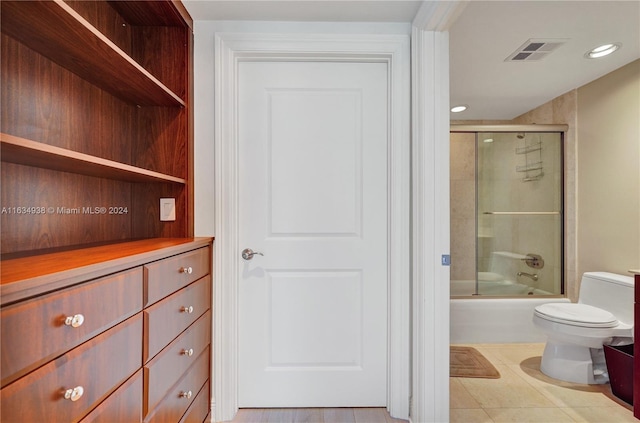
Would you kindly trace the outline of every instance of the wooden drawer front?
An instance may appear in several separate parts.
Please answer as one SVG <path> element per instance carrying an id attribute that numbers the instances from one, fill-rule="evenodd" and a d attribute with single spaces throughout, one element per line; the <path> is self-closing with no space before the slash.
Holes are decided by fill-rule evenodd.
<path id="1" fill-rule="evenodd" d="M 210 401 L 209 384 L 208 381 L 202 388 L 179 423 L 203 423 L 207 417 L 210 410 L 209 401 Z"/>
<path id="2" fill-rule="evenodd" d="M 73 350 L 2 389 L 0 393 L 1 401 L 1 421 L 6 422 L 64 422 L 77 421 L 85 415 L 99 402 L 105 399 L 107 395 L 141 367 L 141 352 L 140 334 L 142 330 L 142 315 L 138 314 L 117 326 L 90 340 Z M 82 396 L 75 401 L 64 398 L 65 392 L 79 386 L 84 389 Z"/>
<path id="3" fill-rule="evenodd" d="M 130 270 L 97 280 L 92 282 L 3 308 L 1 312 L 1 369 L 3 386 L 109 328 L 140 311 L 142 307 L 142 267 Z M 64 324 L 66 317 L 81 315 L 85 318 L 79 327 Z"/>
<path id="4" fill-rule="evenodd" d="M 200 355 L 210 342 L 211 326 L 210 328 L 211 313 L 206 311 L 197 321 L 145 366 L 145 414 L 156 406 L 171 386 L 175 384 Z"/>
<path id="5" fill-rule="evenodd" d="M 177 336 L 209 309 L 211 300 L 210 293 L 211 277 L 207 276 L 174 294 L 144 311 L 145 323 L 145 341 L 143 356 L 145 363 L 152 358 Z M 190 312 L 184 310 L 192 310 Z"/>
<path id="6" fill-rule="evenodd" d="M 147 297 L 145 305 L 150 305 L 169 295 L 187 285 L 210 273 L 210 265 L 211 253 L 209 247 L 196 250 L 155 262 L 144 266 L 145 274 L 145 282 Z"/>
<path id="7" fill-rule="evenodd" d="M 145 422 L 177 422 L 185 413 L 197 394 L 208 380 L 210 371 L 210 365 L 209 348 L 206 348 L 194 364 L 179 382 L 172 386 L 161 403 L 157 406 L 145 420 Z M 186 397 L 190 391 L 191 397 Z"/>
<path id="8" fill-rule="evenodd" d="M 142 404 L 143 382 L 143 373 L 141 369 L 110 396 L 87 416 L 81 420 L 81 423 L 95 423 L 138 422 L 142 421 Z"/>

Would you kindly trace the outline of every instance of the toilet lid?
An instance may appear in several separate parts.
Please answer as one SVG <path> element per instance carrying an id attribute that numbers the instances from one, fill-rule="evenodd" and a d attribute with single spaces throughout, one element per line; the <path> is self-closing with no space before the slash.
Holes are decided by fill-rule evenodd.
<path id="1" fill-rule="evenodd" d="M 576 326 L 589 327 L 609 328 L 617 326 L 618 322 L 613 314 L 605 310 L 585 304 L 575 303 L 549 303 L 537 306 L 536 305 L 534 313 L 540 317 L 552 321 Z"/>

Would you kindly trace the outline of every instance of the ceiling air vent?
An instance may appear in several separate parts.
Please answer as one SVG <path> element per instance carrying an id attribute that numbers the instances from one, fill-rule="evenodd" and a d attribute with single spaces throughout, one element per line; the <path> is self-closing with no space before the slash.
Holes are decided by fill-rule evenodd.
<path id="1" fill-rule="evenodd" d="M 567 41 L 567 39 L 529 39 L 514 52 L 505 59 L 507 62 L 538 61 L 543 59 Z"/>

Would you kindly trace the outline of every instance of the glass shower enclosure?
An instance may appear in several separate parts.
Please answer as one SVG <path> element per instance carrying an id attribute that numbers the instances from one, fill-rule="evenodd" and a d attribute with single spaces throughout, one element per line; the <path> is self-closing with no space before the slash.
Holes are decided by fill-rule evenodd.
<path id="1" fill-rule="evenodd" d="M 455 164 L 455 155 L 460 147 L 452 144 L 452 295 L 463 295 L 508 297 L 562 295 L 563 289 L 563 131 L 519 131 L 515 126 L 506 132 L 494 127 L 490 130 L 467 133 L 467 152 L 474 152 L 475 185 L 473 189 L 475 197 L 475 238 L 472 244 L 475 248 L 475 275 L 471 292 L 465 292 L 455 283 L 463 283 L 466 278 L 455 279 L 455 251 L 460 251 L 460 246 L 455 243 L 471 244 L 470 239 L 461 241 L 458 229 L 454 229 L 456 208 L 454 194 L 472 191 L 470 184 L 467 190 L 458 190 L 454 172 L 461 167 Z"/>

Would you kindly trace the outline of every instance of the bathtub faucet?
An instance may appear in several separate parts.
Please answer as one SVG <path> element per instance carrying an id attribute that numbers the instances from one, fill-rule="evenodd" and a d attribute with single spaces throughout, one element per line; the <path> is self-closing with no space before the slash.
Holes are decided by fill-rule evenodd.
<path id="1" fill-rule="evenodd" d="M 538 279 L 538 275 L 536 274 L 531 274 L 523 272 L 519 272 L 518 271 L 517 276 L 525 276 L 533 280 L 533 281 L 537 281 Z"/>

